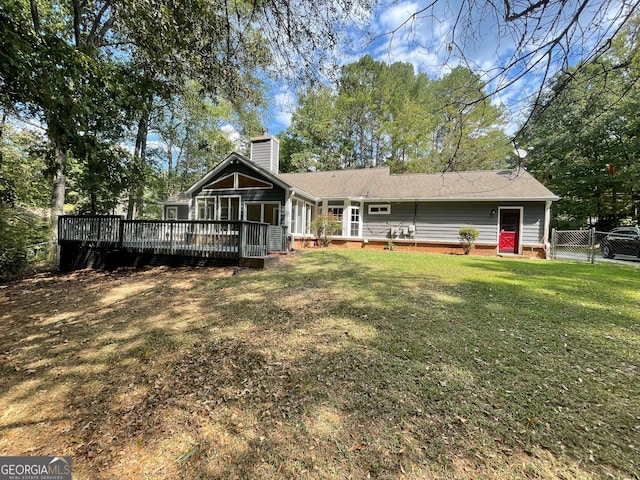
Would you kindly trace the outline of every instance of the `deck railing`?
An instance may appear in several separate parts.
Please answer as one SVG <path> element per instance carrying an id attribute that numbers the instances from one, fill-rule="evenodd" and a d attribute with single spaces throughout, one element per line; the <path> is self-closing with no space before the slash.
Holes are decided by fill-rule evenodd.
<path id="1" fill-rule="evenodd" d="M 207 258 L 236 259 L 255 256 L 265 256 L 268 252 L 269 224 L 243 221 L 165 220 L 125 220 L 119 216 L 59 216 L 58 239 L 59 244 L 72 243 L 84 247 L 106 247 L 134 253 L 140 252 L 164 255 L 174 255 Z"/>
<path id="2" fill-rule="evenodd" d="M 58 244 L 62 241 L 71 241 L 99 247 L 106 246 L 114 246 L 119 243 L 121 234 L 121 223 L 123 220 L 121 216 L 60 216 L 58 219 Z"/>

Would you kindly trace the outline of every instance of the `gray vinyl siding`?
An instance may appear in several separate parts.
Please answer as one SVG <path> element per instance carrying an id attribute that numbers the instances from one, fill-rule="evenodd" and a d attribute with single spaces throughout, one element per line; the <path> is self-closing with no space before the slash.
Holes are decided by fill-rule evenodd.
<path id="1" fill-rule="evenodd" d="M 498 207 L 513 206 L 524 207 L 523 222 L 523 228 L 521 234 L 521 243 L 526 244 L 538 244 L 542 242 L 542 238 L 544 223 L 544 203 L 453 202 L 399 202 L 391 204 L 391 215 L 370 215 L 366 203 L 362 213 L 363 221 L 363 238 L 388 238 L 391 227 L 399 228 L 413 224 L 415 219 L 416 230 L 415 239 L 437 242 L 459 242 L 458 229 L 463 226 L 473 226 L 479 230 L 480 234 L 477 242 L 496 244 L 499 218 Z M 490 214 L 492 210 L 496 211 L 495 215 Z M 374 202 L 380 204 L 384 202 Z"/>
<path id="2" fill-rule="evenodd" d="M 543 243 L 544 229 L 545 207 L 544 203 L 532 203 L 524 205 L 523 230 L 521 236 L 521 243 L 526 245 L 539 244 Z"/>
<path id="3" fill-rule="evenodd" d="M 267 138 L 259 140 L 252 140 L 251 151 L 251 160 L 258 165 L 265 169 L 277 174 L 279 169 L 279 143 L 276 139 Z"/>

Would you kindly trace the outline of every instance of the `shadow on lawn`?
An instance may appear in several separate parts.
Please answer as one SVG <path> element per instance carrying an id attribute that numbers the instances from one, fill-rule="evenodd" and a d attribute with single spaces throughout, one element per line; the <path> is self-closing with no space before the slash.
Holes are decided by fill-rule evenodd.
<path id="1" fill-rule="evenodd" d="M 347 253 L 305 254 L 295 266 L 241 276 L 206 279 L 213 270 L 203 268 L 200 275 L 158 270 L 111 275 L 92 272 L 49 278 L 44 282 L 12 288 L 0 328 L 4 390 L 0 402 L 5 412 L 0 423 L 2 454 L 72 454 L 79 478 L 153 477 L 158 478 L 295 478 L 374 477 L 440 478 L 451 475 L 493 477 L 573 477 L 608 473 L 633 476 L 638 468 L 637 432 L 638 390 L 637 354 L 638 318 L 624 293 L 610 295 L 628 306 L 615 320 L 615 328 L 592 296 L 574 299 L 575 285 L 545 263 L 481 262 L 495 273 L 483 281 L 471 273 L 450 284 L 431 258 L 397 255 L 394 261 L 426 264 L 414 271 L 394 270 Z M 535 288 L 524 289 L 526 275 L 536 275 Z M 460 265 L 473 271 L 474 263 L 463 259 Z"/>

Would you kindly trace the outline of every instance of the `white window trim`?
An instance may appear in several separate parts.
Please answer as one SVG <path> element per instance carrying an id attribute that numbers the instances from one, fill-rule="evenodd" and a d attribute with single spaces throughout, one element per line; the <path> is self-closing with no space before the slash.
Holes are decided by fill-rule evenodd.
<path id="1" fill-rule="evenodd" d="M 242 199 L 240 195 L 221 195 L 217 197 L 217 201 L 216 216 L 215 220 L 221 220 L 222 206 L 222 198 L 231 199 L 238 199 L 238 218 L 226 220 L 227 221 L 238 221 L 242 219 Z"/>
<path id="2" fill-rule="evenodd" d="M 333 237 L 338 238 L 347 237 L 348 233 L 347 229 L 349 225 L 349 219 L 348 215 L 350 211 L 349 207 L 344 204 L 338 205 L 329 205 L 323 206 L 323 211 L 325 214 L 329 214 L 329 210 L 334 209 L 342 209 L 341 220 L 342 225 L 340 234 L 336 235 L 333 235 Z"/>
<path id="3" fill-rule="evenodd" d="M 237 184 L 236 173 L 232 173 L 218 178 L 214 181 L 210 182 L 203 188 L 203 192 L 210 192 L 225 191 L 232 190 L 236 189 Z M 220 182 L 233 176 L 233 187 L 217 188 L 206 188 L 215 183 Z"/>
<path id="4" fill-rule="evenodd" d="M 312 203 L 300 198 L 293 198 L 291 201 L 290 233 L 297 235 L 311 235 L 311 224 L 314 217 L 315 219 L 314 213 L 316 206 Z M 298 224 L 298 219 L 301 222 Z"/>
<path id="5" fill-rule="evenodd" d="M 196 220 L 216 220 L 217 214 L 217 210 L 218 206 L 217 198 L 212 196 L 199 196 L 195 198 L 195 212 L 194 212 Z M 204 199 L 208 203 L 213 201 L 213 219 L 200 218 L 199 213 L 199 200 Z"/>
<path id="6" fill-rule="evenodd" d="M 294 233 L 298 233 L 297 217 L 297 213 L 299 204 L 299 200 L 294 198 L 295 199 L 291 199 L 291 208 L 290 225 L 289 225 L 291 233 L 296 234 Z"/>
<path id="7" fill-rule="evenodd" d="M 357 205 L 352 205 L 348 207 L 348 234 L 350 238 L 362 238 L 362 210 L 361 206 Z M 358 227 L 358 231 L 356 236 L 351 235 L 351 228 L 354 222 L 352 222 L 352 215 L 354 209 L 358 209 L 358 217 L 359 219 L 357 223 Z"/>
<path id="8" fill-rule="evenodd" d="M 269 189 L 273 189 L 273 183 L 263 180 L 257 178 L 249 175 L 237 172 L 235 174 L 235 181 L 234 185 L 236 190 L 257 190 L 261 189 L 264 190 Z M 269 186 L 247 187 L 239 187 L 238 176 L 241 175 L 246 178 L 260 182 L 265 184 Z"/>
<path id="9" fill-rule="evenodd" d="M 391 205 L 389 204 L 369 204 L 368 207 L 368 214 L 371 215 L 387 215 L 391 214 Z M 379 210 L 377 211 L 373 211 L 371 210 L 375 208 Z"/>
<path id="10" fill-rule="evenodd" d="M 258 201 L 253 201 L 249 202 L 245 202 L 242 207 L 243 215 L 242 219 L 245 220 L 248 218 L 247 212 L 248 206 L 253 205 L 260 205 L 260 223 L 270 223 L 265 220 L 265 205 L 278 205 L 278 222 L 277 226 L 280 226 L 281 220 L 281 216 L 282 206 L 279 202 L 275 201 L 266 201 L 262 202 Z"/>
<path id="11" fill-rule="evenodd" d="M 273 183 L 268 181 L 264 180 L 239 172 L 235 172 L 228 175 L 219 178 L 214 181 L 209 183 L 208 185 L 211 185 L 215 183 L 220 182 L 228 178 L 233 177 L 233 187 L 219 188 L 207 188 L 207 186 L 203 187 L 203 191 L 215 192 L 219 191 L 240 190 L 261 190 L 273 189 Z M 239 187 L 239 181 L 238 179 L 239 175 L 252 180 L 266 184 L 266 186 L 248 187 Z"/>
<path id="12" fill-rule="evenodd" d="M 305 218 L 305 223 L 304 234 L 309 236 L 312 232 L 311 231 L 311 225 L 315 216 L 315 207 L 313 204 L 305 202 L 307 206 L 307 208 Z"/>
<path id="13" fill-rule="evenodd" d="M 170 217 L 169 212 L 171 211 L 175 212 L 173 221 L 174 219 L 175 221 L 178 217 L 178 207 L 176 206 L 167 206 L 165 210 L 165 220 L 172 220 L 168 217 Z"/>
<path id="14" fill-rule="evenodd" d="M 498 211 L 496 229 L 496 240 L 497 244 L 496 248 L 496 252 L 499 252 L 500 244 L 500 226 L 501 210 L 520 210 L 518 242 L 517 250 L 518 248 L 518 254 L 522 254 L 523 244 L 524 215 L 524 206 L 499 206 Z"/>

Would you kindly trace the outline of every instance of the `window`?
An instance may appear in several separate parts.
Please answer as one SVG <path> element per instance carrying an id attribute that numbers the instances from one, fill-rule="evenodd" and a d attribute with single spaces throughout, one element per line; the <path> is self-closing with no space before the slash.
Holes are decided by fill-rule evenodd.
<path id="1" fill-rule="evenodd" d="M 271 225 L 280 225 L 280 205 L 276 203 L 276 204 L 263 204 L 264 210 L 263 222 L 267 223 Z"/>
<path id="2" fill-rule="evenodd" d="M 360 237 L 360 208 L 356 206 L 350 206 L 350 229 L 349 233 L 350 237 Z"/>
<path id="3" fill-rule="evenodd" d="M 222 221 L 231 221 L 240 220 L 240 197 L 220 197 L 220 206 L 219 219 Z"/>
<path id="4" fill-rule="evenodd" d="M 215 197 L 198 197 L 196 200 L 197 207 L 196 214 L 196 219 L 201 220 L 214 220 L 215 218 L 214 212 L 215 212 Z"/>
<path id="5" fill-rule="evenodd" d="M 368 213 L 374 215 L 386 214 L 390 214 L 390 205 L 386 204 L 387 205 L 369 205 L 368 209 Z"/>
<path id="6" fill-rule="evenodd" d="M 291 232 L 294 233 L 298 233 L 299 225 L 297 212 L 299 207 L 299 202 L 296 200 L 292 200 L 291 215 Z"/>
<path id="7" fill-rule="evenodd" d="M 295 214 L 295 224 L 297 228 L 293 231 L 296 233 L 300 233 L 304 230 L 304 226 L 303 221 L 304 215 L 305 203 L 301 201 L 297 202 L 297 208 Z"/>
<path id="8" fill-rule="evenodd" d="M 254 189 L 258 188 L 265 189 L 272 189 L 274 184 L 264 181 L 239 173 L 234 173 L 220 178 L 204 187 L 205 190 L 221 190 L 244 189 Z"/>
<path id="9" fill-rule="evenodd" d="M 300 200 L 292 200 L 291 219 L 291 232 L 299 234 L 309 234 L 311 231 L 311 225 L 314 207 L 313 204 Z"/>
<path id="10" fill-rule="evenodd" d="M 262 204 L 246 204 L 246 220 L 249 221 L 262 222 Z"/>
<path id="11" fill-rule="evenodd" d="M 204 187 L 204 189 L 210 190 L 233 189 L 235 181 L 234 180 L 234 176 L 233 174 L 221 178 L 214 182 Z"/>
<path id="12" fill-rule="evenodd" d="M 252 177 L 241 174 L 237 174 L 237 189 L 248 189 L 257 188 L 268 189 L 273 188 L 273 185 L 270 183 L 262 181 Z"/>
<path id="13" fill-rule="evenodd" d="M 327 209 L 327 213 L 334 216 L 336 220 L 342 221 L 344 208 L 342 207 L 328 207 Z M 337 231 L 336 231 L 334 235 L 339 236 L 343 234 L 342 228 Z"/>
<path id="14" fill-rule="evenodd" d="M 311 225 L 313 218 L 313 209 L 312 205 L 308 204 L 307 203 L 306 216 L 306 221 L 304 231 L 304 233 L 308 234 L 311 233 Z"/>
<path id="15" fill-rule="evenodd" d="M 178 215 L 178 207 L 174 206 L 170 206 L 172 207 L 166 207 L 166 219 L 169 220 L 176 220 Z"/>
<path id="16" fill-rule="evenodd" d="M 280 204 L 276 203 L 246 203 L 246 220 L 267 223 L 271 225 L 280 225 Z"/>
<path id="17" fill-rule="evenodd" d="M 517 232 L 518 230 L 520 218 L 520 212 L 511 210 L 505 210 L 501 212 L 501 218 L 500 223 L 502 232 Z"/>

